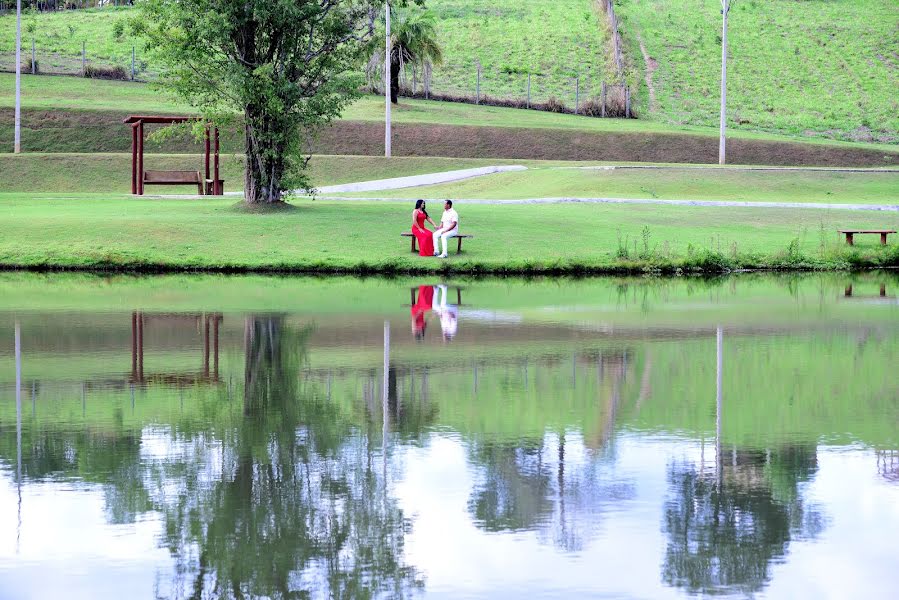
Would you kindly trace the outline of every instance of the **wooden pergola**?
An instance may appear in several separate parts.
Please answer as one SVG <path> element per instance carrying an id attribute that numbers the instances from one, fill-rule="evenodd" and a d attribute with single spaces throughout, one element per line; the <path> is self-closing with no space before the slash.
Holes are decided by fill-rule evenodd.
<path id="1" fill-rule="evenodd" d="M 144 185 L 197 185 L 199 195 L 223 195 L 223 181 L 220 177 L 220 148 L 218 127 L 207 124 L 205 128 L 204 153 L 204 172 L 196 171 L 176 171 L 144 170 L 144 124 L 159 124 L 168 125 L 196 121 L 200 118 L 193 116 L 160 116 L 130 115 L 123 122 L 132 127 L 132 172 L 131 187 L 133 195 L 144 195 Z"/>

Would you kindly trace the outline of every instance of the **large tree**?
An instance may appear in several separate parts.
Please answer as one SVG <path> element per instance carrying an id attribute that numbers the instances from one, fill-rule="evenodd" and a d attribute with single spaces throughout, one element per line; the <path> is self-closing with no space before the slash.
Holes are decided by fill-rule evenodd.
<path id="1" fill-rule="evenodd" d="M 135 22 L 162 69 L 161 83 L 201 111 L 205 118 L 218 122 L 241 118 L 245 133 L 246 174 L 245 199 L 249 204 L 276 203 L 289 189 L 310 187 L 305 168 L 311 140 L 317 129 L 333 120 L 359 92 L 365 49 L 385 2 L 374 0 L 142 0 L 140 21 Z M 400 5 L 424 0 L 394 0 L 391 4 Z"/>

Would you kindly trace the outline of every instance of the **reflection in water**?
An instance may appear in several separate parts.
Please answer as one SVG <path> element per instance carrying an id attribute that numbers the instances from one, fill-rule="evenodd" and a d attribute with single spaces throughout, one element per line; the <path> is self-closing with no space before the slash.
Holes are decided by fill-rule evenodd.
<path id="1" fill-rule="evenodd" d="M 805 581 L 800 565 L 821 553 L 851 561 L 851 548 L 880 548 L 869 539 L 894 539 L 899 523 L 886 508 L 898 502 L 896 421 L 899 397 L 892 371 L 899 355 L 893 306 L 845 301 L 840 280 L 808 297 L 799 283 L 764 291 L 780 309 L 730 308 L 740 295 L 730 282 L 591 282 L 566 297 L 564 286 L 524 288 L 538 298 L 525 305 L 519 284 L 470 283 L 464 294 L 477 310 L 462 308 L 461 288 L 441 285 L 411 288 L 412 335 L 389 336 L 409 325 L 396 299 L 409 285 L 384 283 L 383 301 L 362 282 L 353 293 L 322 291 L 318 312 L 143 310 L 126 313 L 0 314 L 0 334 L 15 333 L 15 384 L 11 352 L 0 349 L 0 511 L 18 534 L 0 549 L 0 587 L 14 591 L 43 584 L 28 565 L 57 570 L 35 549 L 43 516 L 33 508 L 44 494 L 68 503 L 75 492 L 89 492 L 117 539 L 131 539 L 138 558 L 161 545 L 170 564 L 134 558 L 135 568 L 153 572 L 156 587 L 136 589 L 135 597 L 359 597 L 540 595 L 656 597 L 689 594 L 778 595 L 790 581 Z M 831 503 L 834 456 L 858 456 L 877 468 L 856 482 L 867 509 Z M 83 548 L 67 559 L 87 578 L 71 588 L 90 591 L 116 571 Z M 852 567 L 874 573 L 865 595 L 874 597 L 894 575 L 888 563 L 858 559 Z M 845 535 L 840 524 L 861 511 L 878 516 L 879 530 Z M 78 515 L 47 539 L 82 536 Z M 431 314 L 439 316 L 443 343 L 425 343 Z M 151 542 L 139 541 L 134 532 L 145 522 L 159 523 Z M 337 303 L 352 297 L 366 297 L 365 313 Z M 618 555 L 628 558 L 627 568 L 599 572 Z M 431 518 L 453 525 L 436 536 Z M 715 466 L 705 458 L 715 437 Z M 15 437 L 12 432 L 12 391 L 15 387 Z"/>

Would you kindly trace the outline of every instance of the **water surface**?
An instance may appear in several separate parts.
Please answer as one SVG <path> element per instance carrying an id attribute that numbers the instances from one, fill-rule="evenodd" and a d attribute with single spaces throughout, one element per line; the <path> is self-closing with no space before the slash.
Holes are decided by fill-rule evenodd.
<path id="1" fill-rule="evenodd" d="M 861 275 L 743 276 L 715 279 L 472 280 L 468 281 L 183 276 L 154 278 L 0 274 L 0 598 L 365 598 L 680 597 L 696 595 L 772 598 L 893 598 L 899 588 L 899 337 L 899 276 L 877 273 Z"/>

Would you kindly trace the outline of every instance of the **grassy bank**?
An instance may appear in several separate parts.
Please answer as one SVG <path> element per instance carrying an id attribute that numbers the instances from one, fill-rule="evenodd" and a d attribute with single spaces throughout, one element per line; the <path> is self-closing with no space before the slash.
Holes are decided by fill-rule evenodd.
<path id="1" fill-rule="evenodd" d="M 717 131 L 711 128 L 666 125 L 644 121 L 594 118 L 503 108 L 405 99 L 394 111 L 394 154 L 398 156 L 442 156 L 462 158 L 497 158 L 543 160 L 588 160 L 708 163 L 717 163 Z M 120 123 L 127 113 L 190 113 L 189 109 L 165 98 L 146 84 L 94 81 L 65 77 L 24 77 L 23 149 L 33 152 L 123 152 L 130 148 L 129 131 Z M 899 163 L 899 148 L 893 145 L 808 141 L 770 134 L 732 132 L 727 152 L 731 164 L 858 166 L 887 166 Z M 383 151 L 383 102 L 375 97 L 365 97 L 348 109 L 341 120 L 323 131 L 313 147 L 318 154 L 382 155 Z M 0 95 L 0 139 L 12 138 L 14 86 L 10 75 L 0 75 Z M 149 144 L 150 152 L 198 152 L 197 143 L 177 138 L 164 144 Z M 222 140 L 225 151 L 241 151 L 242 138 L 239 133 L 226 134 Z"/>
<path id="2" fill-rule="evenodd" d="M 899 265 L 896 243 L 881 249 L 875 236 L 861 239 L 852 250 L 844 246 L 835 230 L 840 227 L 878 228 L 898 225 L 897 216 L 863 212 L 754 208 L 734 209 L 652 206 L 578 205 L 504 206 L 475 205 L 459 207 L 464 231 L 474 235 L 461 255 L 442 261 L 410 254 L 408 241 L 398 236 L 409 228 L 411 206 L 406 203 L 351 204 L 336 202 L 299 201 L 292 209 L 272 214 L 248 214 L 235 208 L 233 200 L 159 200 L 97 195 L 41 196 L 29 194 L 0 194 L 0 226 L 5 233 L 0 243 L 0 263 L 6 267 L 59 268 L 266 270 L 375 273 L 428 272 L 461 273 L 575 273 L 689 269 L 716 271 L 738 268 L 842 268 Z"/>
<path id="3" fill-rule="evenodd" d="M 899 106 L 896 95 L 899 43 L 895 32 L 899 21 L 899 5 L 890 0 L 836 0 L 825 2 L 764 2 L 754 0 L 733 2 L 729 20 L 728 106 L 731 127 L 860 141 L 899 142 Z M 720 0 L 615 0 L 630 61 L 640 73 L 641 90 L 636 97 L 641 114 L 672 124 L 715 125 L 718 117 L 721 47 Z M 651 102 L 645 80 L 647 74 L 657 102 Z"/>

